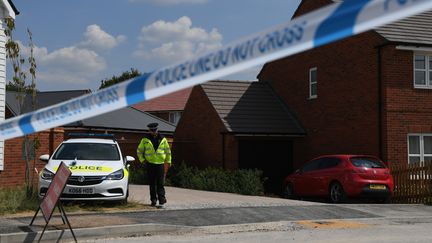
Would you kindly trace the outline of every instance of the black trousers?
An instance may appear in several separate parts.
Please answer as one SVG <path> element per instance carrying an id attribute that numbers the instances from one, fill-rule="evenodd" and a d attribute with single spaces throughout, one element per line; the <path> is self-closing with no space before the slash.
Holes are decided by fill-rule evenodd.
<path id="1" fill-rule="evenodd" d="M 147 169 L 149 182 L 150 194 L 150 198 L 152 202 L 157 202 L 155 201 L 159 200 L 159 202 L 165 202 L 166 200 L 165 195 L 164 182 L 165 178 L 164 173 L 164 164 L 157 164 L 147 163 Z"/>

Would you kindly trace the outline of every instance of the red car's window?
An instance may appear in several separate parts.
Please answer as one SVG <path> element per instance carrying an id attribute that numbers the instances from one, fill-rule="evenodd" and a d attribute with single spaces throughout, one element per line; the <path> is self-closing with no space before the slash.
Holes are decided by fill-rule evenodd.
<path id="1" fill-rule="evenodd" d="M 321 169 L 327 169 L 335 167 L 340 163 L 340 159 L 339 158 L 335 158 L 329 157 L 330 158 L 325 158 L 321 159 L 320 168 Z"/>
<path id="2" fill-rule="evenodd" d="M 351 162 L 354 166 L 358 167 L 375 168 L 385 168 L 385 165 L 380 161 L 376 159 L 372 158 L 361 158 L 357 157 L 355 158 L 351 158 Z"/>
<path id="3" fill-rule="evenodd" d="M 302 172 L 309 172 L 314 171 L 319 169 L 320 164 L 320 160 L 314 160 L 308 163 L 302 168 Z"/>

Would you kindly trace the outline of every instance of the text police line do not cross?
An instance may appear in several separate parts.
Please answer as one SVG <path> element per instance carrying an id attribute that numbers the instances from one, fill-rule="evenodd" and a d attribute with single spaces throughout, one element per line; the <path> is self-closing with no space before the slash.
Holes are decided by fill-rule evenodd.
<path id="1" fill-rule="evenodd" d="M 268 62 L 304 51 L 372 29 L 376 27 L 432 9 L 432 0 L 346 0 L 328 6 L 294 19 L 289 22 L 269 29 L 242 39 L 210 53 L 173 65 L 116 85 L 67 101 L 26 114 L 6 120 L 0 123 L 0 139 L 8 139 L 44 130 L 106 113 L 173 92 Z"/>

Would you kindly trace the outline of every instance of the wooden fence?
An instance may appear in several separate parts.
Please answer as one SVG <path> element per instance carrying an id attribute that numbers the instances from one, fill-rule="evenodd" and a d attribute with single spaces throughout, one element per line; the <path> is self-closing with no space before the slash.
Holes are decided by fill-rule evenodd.
<path id="1" fill-rule="evenodd" d="M 394 180 L 395 187 L 394 194 L 392 198 L 392 203 L 423 203 L 432 204 L 432 162 L 421 162 L 419 163 L 413 163 L 402 165 L 391 165 L 391 172 L 393 176 Z"/>

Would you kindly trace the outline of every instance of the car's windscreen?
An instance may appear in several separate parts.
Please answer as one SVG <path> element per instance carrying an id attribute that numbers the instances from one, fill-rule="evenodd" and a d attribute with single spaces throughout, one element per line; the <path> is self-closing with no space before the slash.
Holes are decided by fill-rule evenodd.
<path id="1" fill-rule="evenodd" d="M 354 166 L 358 167 L 375 168 L 385 168 L 385 165 L 380 161 L 376 159 L 372 158 L 367 158 L 358 157 L 354 158 L 351 158 L 351 162 Z"/>
<path id="2" fill-rule="evenodd" d="M 58 159 L 71 160 L 75 159 L 82 160 L 119 160 L 120 156 L 116 144 L 88 143 L 63 143 L 56 152 L 53 157 L 53 159 L 60 160 Z"/>

